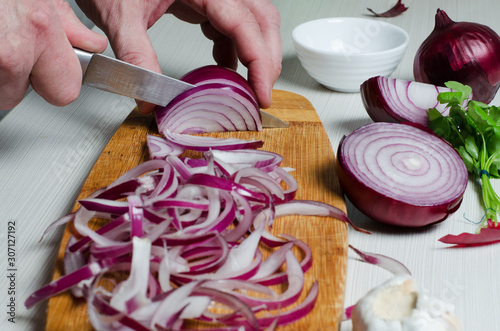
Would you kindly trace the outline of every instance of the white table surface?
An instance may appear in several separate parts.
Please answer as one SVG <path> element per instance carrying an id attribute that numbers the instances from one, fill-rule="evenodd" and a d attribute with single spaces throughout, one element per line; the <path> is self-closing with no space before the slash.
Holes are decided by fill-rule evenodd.
<path id="1" fill-rule="evenodd" d="M 115 131 L 134 106 L 133 100 L 90 89 L 84 88 L 78 100 L 66 107 L 58 108 L 49 105 L 32 91 L 22 102 L 0 121 L 0 254 L 2 273 L 0 280 L 0 330 L 43 330 L 46 305 L 40 304 L 28 311 L 22 305 L 29 294 L 50 280 L 62 229 L 48 235 L 40 242 L 43 231 L 50 223 L 70 210 L 82 185 L 99 154 Z M 349 230 L 349 242 L 359 249 L 388 255 L 405 263 L 412 272 L 417 283 L 422 290 L 440 299 L 453 304 L 465 330 L 500 330 L 499 306 L 500 300 L 500 283 L 497 276 L 500 271 L 500 244 L 464 249 L 450 249 L 437 241 L 442 235 L 476 231 L 476 226 L 470 222 L 481 220 L 483 212 L 477 183 L 470 181 L 461 208 L 445 222 L 433 227 L 420 230 L 406 230 L 384 227 L 369 220 L 348 203 L 348 214 L 356 224 L 373 232 L 370 236 Z M 309 77 L 300 65 L 293 49 L 290 31 L 299 24 L 312 19 L 337 16 L 349 16 L 360 17 L 367 14 L 367 6 L 379 12 L 391 7 L 396 0 L 274 0 L 282 15 L 283 71 L 274 88 L 301 94 L 311 101 L 323 122 L 335 151 L 342 136 L 371 121 L 363 108 L 359 93 L 335 93 L 321 86 Z M 392 76 L 412 80 L 413 57 L 418 47 L 434 27 L 434 16 L 437 8 L 444 9 L 454 21 L 472 21 L 485 24 L 500 32 L 500 2 L 492 0 L 460 1 L 455 0 L 402 0 L 410 8 L 403 15 L 383 20 L 402 27 L 409 33 L 411 40 L 403 61 Z M 149 30 L 165 73 L 177 77 L 199 66 L 213 63 L 211 56 L 211 43 L 204 39 L 198 27 L 180 22 L 168 15 Z M 390 277 L 389 273 L 377 267 L 360 262 L 350 253 L 348 268 L 345 306 L 351 305 L 367 291 Z M 7 227 L 9 222 L 15 222 L 16 251 L 15 256 L 15 284 L 16 324 L 8 323 L 9 287 L 7 257 Z M 350 330 L 350 322 L 341 325 L 341 330 Z M 497 95 L 492 104 L 500 105 L 500 100 Z M 240 73 L 245 74 L 245 68 L 240 68 Z M 499 182 L 494 185 L 500 190 Z"/>

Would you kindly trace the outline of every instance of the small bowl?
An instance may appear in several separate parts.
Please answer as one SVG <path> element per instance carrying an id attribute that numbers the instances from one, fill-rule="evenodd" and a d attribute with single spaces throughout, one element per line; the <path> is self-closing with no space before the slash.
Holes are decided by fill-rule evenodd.
<path id="1" fill-rule="evenodd" d="M 302 65 L 311 77 L 324 86 L 333 90 L 343 92 L 360 92 L 360 85 L 366 80 L 377 75 L 388 76 L 396 69 L 402 58 L 409 42 L 409 34 L 402 29 L 394 25 L 378 20 L 363 18 L 355 18 L 341 17 L 339 18 L 327 18 L 310 21 L 297 26 L 292 33 L 295 50 Z"/>

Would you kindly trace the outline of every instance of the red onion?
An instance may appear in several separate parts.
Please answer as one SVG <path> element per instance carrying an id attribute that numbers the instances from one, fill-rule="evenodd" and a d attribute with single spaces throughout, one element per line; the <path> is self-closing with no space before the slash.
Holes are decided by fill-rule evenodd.
<path id="1" fill-rule="evenodd" d="M 448 81 L 457 81 L 472 88 L 475 100 L 488 103 L 493 99 L 500 86 L 500 38 L 497 33 L 487 26 L 470 22 L 453 22 L 444 11 L 438 9 L 435 18 L 435 26 L 433 31 L 424 41 L 416 53 L 413 70 L 416 81 L 442 86 Z"/>
<path id="2" fill-rule="evenodd" d="M 366 125 L 356 130 L 341 141 L 338 152 L 338 173 L 341 186 L 349 200 L 363 213 L 374 220 L 388 224 L 409 227 L 418 227 L 441 222 L 459 208 L 468 180 L 468 172 L 458 153 L 446 142 L 435 134 L 407 124 L 377 122 Z"/>
<path id="3" fill-rule="evenodd" d="M 361 95 L 363 104 L 368 114 L 374 122 L 403 122 L 407 121 L 427 126 L 429 122 L 427 112 L 429 108 L 435 108 L 446 117 L 450 110 L 437 101 L 437 95 L 442 92 L 450 91 L 452 89 L 428 84 L 381 76 L 377 76 L 369 79 L 361 84 Z"/>
<path id="4" fill-rule="evenodd" d="M 262 127 L 258 103 L 248 81 L 232 70 L 218 66 L 206 66 L 194 70 L 180 79 L 197 86 L 182 93 L 175 98 L 165 107 L 156 107 L 155 112 L 159 132 L 165 135 L 167 131 L 171 133 L 191 134 L 213 132 L 236 131 L 261 131 Z"/>

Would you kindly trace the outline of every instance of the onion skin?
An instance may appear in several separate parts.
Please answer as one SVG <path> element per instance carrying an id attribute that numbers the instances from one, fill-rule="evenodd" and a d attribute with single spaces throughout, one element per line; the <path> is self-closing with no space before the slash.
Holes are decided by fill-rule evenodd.
<path id="1" fill-rule="evenodd" d="M 408 7 L 403 4 L 402 5 L 402 0 L 398 0 L 396 4 L 388 10 L 382 13 L 377 13 L 369 8 L 366 9 L 372 13 L 374 17 L 383 17 L 387 18 L 399 16 L 400 15 L 408 9 Z"/>
<path id="2" fill-rule="evenodd" d="M 378 122 L 384 122 L 395 123 L 400 122 L 405 120 L 399 116 L 392 111 L 390 106 L 388 105 L 386 101 L 381 95 L 380 88 L 378 82 L 378 77 L 372 77 L 361 84 L 361 96 L 363 104 L 368 114 L 373 121 Z"/>
<path id="3" fill-rule="evenodd" d="M 491 103 L 500 86 L 500 38 L 497 33 L 487 26 L 476 23 L 466 22 L 453 22 L 444 11 L 437 9 L 434 29 L 417 50 L 414 60 L 413 72 L 416 81 L 442 86 L 448 81 L 457 81 L 471 87 L 474 95 L 474 99 L 486 103 Z"/>
<path id="4" fill-rule="evenodd" d="M 403 227 L 422 227 L 438 223 L 443 221 L 460 207 L 467 183 L 468 172 L 460 158 L 459 169 L 460 177 L 464 182 L 460 183 L 461 186 L 460 191 L 455 197 L 446 201 L 425 204 L 411 203 L 402 201 L 379 192 L 362 182 L 353 172 L 349 170 L 346 164 L 346 157 L 343 147 L 345 140 L 349 137 L 344 137 L 340 143 L 337 153 L 337 170 L 340 184 L 344 193 L 349 199 L 354 206 L 367 216 L 376 221 L 385 224 Z M 404 126 L 415 130 L 419 130 L 418 134 L 431 136 L 448 146 L 453 153 L 456 153 L 456 157 L 461 158 L 452 147 L 439 137 L 426 131 L 420 129 L 414 125 L 386 123 L 371 123 L 366 126 L 384 125 L 391 126 Z"/>

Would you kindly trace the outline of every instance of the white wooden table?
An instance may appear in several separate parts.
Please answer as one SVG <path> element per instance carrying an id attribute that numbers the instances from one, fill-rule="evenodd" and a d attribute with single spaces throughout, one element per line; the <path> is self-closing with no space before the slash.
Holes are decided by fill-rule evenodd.
<path id="1" fill-rule="evenodd" d="M 62 229 L 48 235 L 40 242 L 41 234 L 50 223 L 70 210 L 82 184 L 96 159 L 117 128 L 135 105 L 132 100 L 84 88 L 78 100 L 66 107 L 58 108 L 49 105 L 33 92 L 29 93 L 22 103 L 0 121 L 0 254 L 2 273 L 0 280 L 0 330 L 40 330 L 44 324 L 45 306 L 42 304 L 27 312 L 22 303 L 29 294 L 50 280 Z M 348 213 L 355 223 L 374 232 L 371 236 L 349 231 L 349 242 L 360 249 L 388 255 L 405 263 L 413 273 L 415 280 L 422 290 L 454 305 L 465 330 L 500 330 L 499 306 L 500 299 L 500 283 L 497 278 L 500 271 L 500 244 L 464 249 L 450 249 L 437 241 L 442 235 L 476 231 L 476 226 L 470 222 L 480 220 L 483 214 L 477 182 L 470 181 L 462 207 L 445 222 L 434 227 L 418 230 L 392 229 L 373 223 L 348 203 Z M 298 24 L 312 19 L 337 16 L 349 16 L 360 17 L 368 14 L 367 6 L 379 12 L 394 6 L 395 0 L 274 0 L 282 15 L 283 73 L 274 87 L 303 95 L 312 102 L 323 122 L 335 151 L 342 136 L 370 121 L 362 105 L 359 93 L 338 93 L 325 89 L 310 78 L 300 65 L 292 47 L 291 32 Z M 454 21 L 472 21 L 485 24 L 500 32 L 500 2 L 492 0 L 463 1 L 453 0 L 402 0 L 410 8 L 401 16 L 384 20 L 401 27 L 409 33 L 411 40 L 403 61 L 392 76 L 412 80 L 413 57 L 418 47 L 434 27 L 434 16 L 437 8 L 444 9 Z M 180 22 L 169 16 L 163 18 L 149 31 L 165 73 L 177 77 L 199 66 L 213 63 L 211 56 L 211 43 L 204 39 L 198 27 Z M 352 254 L 349 259 L 345 305 L 349 306 L 369 290 L 390 277 L 389 273 L 379 268 L 359 262 Z M 9 223 L 15 225 L 15 263 L 13 271 L 8 271 L 7 231 Z M 8 323 L 10 297 L 15 299 L 16 324 Z M 342 330 L 350 330 L 350 323 L 342 324 Z M 15 282 L 11 283 L 7 275 L 14 273 Z M 500 105 L 500 99 L 497 95 L 492 104 Z M 9 293 L 9 287 L 15 288 L 15 297 Z M 495 182 L 495 186 L 500 192 L 500 182 Z M 240 68 L 240 73 L 245 74 L 245 68 Z"/>

